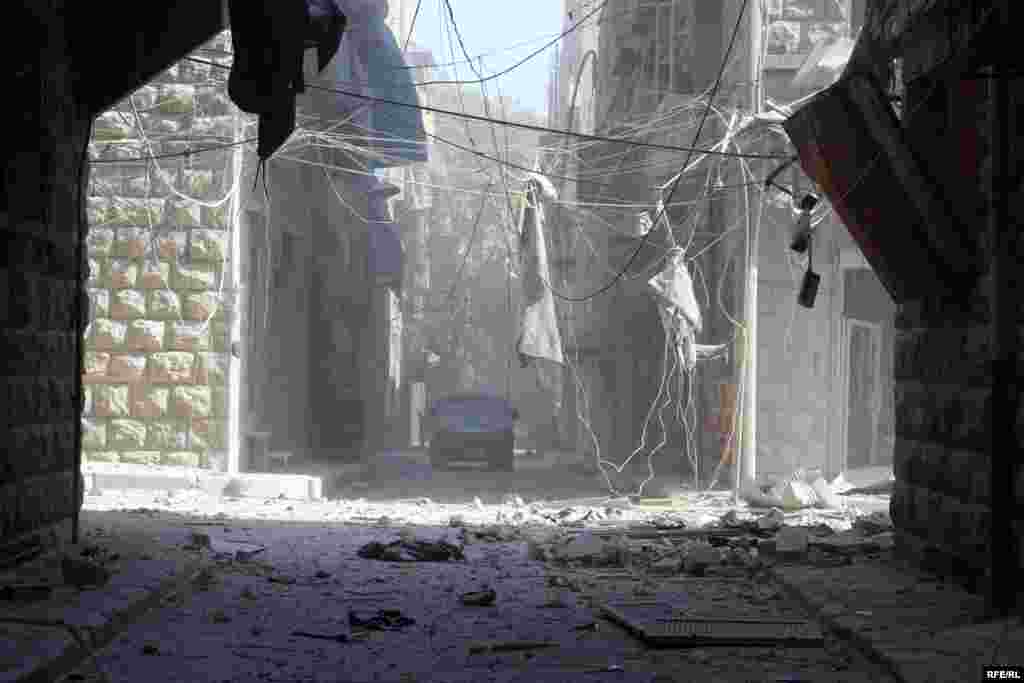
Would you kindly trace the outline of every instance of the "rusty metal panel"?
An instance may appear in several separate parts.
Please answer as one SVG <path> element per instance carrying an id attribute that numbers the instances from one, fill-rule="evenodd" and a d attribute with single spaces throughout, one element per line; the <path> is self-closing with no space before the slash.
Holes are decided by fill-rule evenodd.
<path id="1" fill-rule="evenodd" d="M 978 274 L 977 246 L 967 235 L 952 203 L 923 171 L 903 137 L 899 123 L 878 86 L 869 76 L 858 74 L 844 78 L 805 105 L 783 124 L 798 152 L 803 169 L 822 189 L 890 295 L 897 302 L 970 287 Z"/>

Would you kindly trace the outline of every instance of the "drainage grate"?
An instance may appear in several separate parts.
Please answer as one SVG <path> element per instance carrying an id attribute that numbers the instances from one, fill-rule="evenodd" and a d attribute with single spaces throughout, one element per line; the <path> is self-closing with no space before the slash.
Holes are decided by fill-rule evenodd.
<path id="1" fill-rule="evenodd" d="M 824 635 L 816 623 L 800 619 L 727 617 L 719 618 L 688 617 L 684 615 L 663 616 L 652 612 L 650 603 L 606 604 L 602 609 L 608 617 L 621 625 L 649 645 L 663 647 L 732 646 L 767 646 L 818 647 L 824 644 Z"/>

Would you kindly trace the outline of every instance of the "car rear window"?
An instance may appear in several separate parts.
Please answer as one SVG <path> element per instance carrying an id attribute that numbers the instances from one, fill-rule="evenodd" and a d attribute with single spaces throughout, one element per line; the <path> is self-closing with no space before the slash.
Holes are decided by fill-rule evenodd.
<path id="1" fill-rule="evenodd" d="M 450 398 L 440 400 L 434 403 L 431 413 L 438 418 L 440 428 L 451 431 L 472 432 L 479 431 L 498 431 L 511 429 L 513 425 L 513 409 L 508 403 L 500 399 L 478 398 Z"/>

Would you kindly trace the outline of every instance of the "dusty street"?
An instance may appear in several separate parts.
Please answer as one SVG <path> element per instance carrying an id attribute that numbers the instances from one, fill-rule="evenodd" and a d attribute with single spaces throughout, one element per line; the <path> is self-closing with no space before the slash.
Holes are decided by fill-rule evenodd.
<path id="1" fill-rule="evenodd" d="M 647 508 L 622 499 L 524 500 L 513 493 L 491 502 L 446 503 L 442 497 L 398 501 L 344 499 L 315 502 L 215 498 L 196 492 L 166 495 L 109 491 L 86 498 L 84 551 L 112 571 L 109 585 L 75 594 L 78 608 L 64 609 L 64 620 L 90 624 L 90 600 L 106 609 L 100 596 L 130 592 L 141 576 L 161 573 L 165 567 L 190 567 L 190 580 L 163 594 L 160 603 L 59 681 L 453 681 L 859 681 L 892 680 L 848 645 L 828 635 L 776 583 L 750 543 L 720 524 L 718 538 L 698 528 L 726 512 L 727 496 L 694 497 L 671 510 Z M 812 642 L 772 643 L 786 627 L 770 626 L 766 643 L 730 645 L 718 643 L 653 648 L 608 617 L 607 606 L 654 623 L 691 618 L 805 621 L 789 629 Z M 453 552 L 428 562 L 373 560 L 363 548 L 370 542 L 406 541 L 406 558 L 416 547 Z M 852 525 L 843 515 L 816 511 L 788 515 L 788 524 L 832 522 L 841 533 Z M 712 638 L 723 638 L 734 625 L 714 625 Z M 746 524 L 748 531 L 757 523 L 752 512 Z M 41 604 L 22 608 L 30 616 Z M 415 546 L 417 540 L 443 544 Z"/>

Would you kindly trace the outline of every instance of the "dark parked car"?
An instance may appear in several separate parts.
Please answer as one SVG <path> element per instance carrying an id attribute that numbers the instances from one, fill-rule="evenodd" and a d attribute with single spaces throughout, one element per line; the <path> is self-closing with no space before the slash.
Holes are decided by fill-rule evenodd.
<path id="1" fill-rule="evenodd" d="M 431 433 L 429 452 L 432 465 L 440 469 L 468 467 L 510 471 L 514 470 L 514 425 L 519 416 L 517 411 L 503 398 L 486 394 L 457 394 L 433 401 L 426 416 L 426 422 Z"/>

